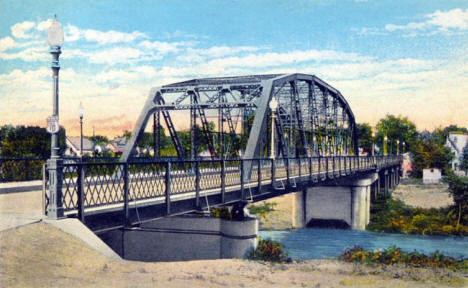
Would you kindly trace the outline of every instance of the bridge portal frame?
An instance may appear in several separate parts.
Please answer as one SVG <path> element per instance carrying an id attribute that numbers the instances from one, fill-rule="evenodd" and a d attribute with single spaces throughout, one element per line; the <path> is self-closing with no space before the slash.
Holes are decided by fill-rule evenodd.
<path id="1" fill-rule="evenodd" d="M 231 111 L 235 109 L 243 109 L 242 122 L 245 126 L 246 109 L 254 110 L 255 116 L 249 134 L 247 143 L 241 156 L 244 160 L 265 157 L 264 147 L 268 148 L 268 119 L 272 112 L 267 106 L 273 97 L 279 98 L 280 102 L 275 119 L 275 128 L 278 136 L 274 144 L 280 148 L 273 157 L 291 158 L 330 155 L 356 155 L 358 150 L 358 139 L 354 114 L 346 100 L 339 91 L 314 75 L 296 73 L 289 74 L 255 75 L 248 76 L 196 79 L 152 88 L 121 158 L 121 162 L 129 162 L 151 116 L 154 115 L 153 130 L 155 159 L 159 157 L 160 118 L 162 114 L 179 159 L 188 159 L 187 155 L 168 111 L 190 110 L 190 135 L 191 141 L 190 160 L 198 159 L 196 137 L 196 123 L 199 118 L 208 143 L 208 147 L 212 158 L 225 159 L 224 130 L 225 122 L 228 122 L 231 142 L 237 136 L 233 126 Z M 215 151 L 216 144 L 207 123 L 206 110 L 216 110 L 218 114 L 218 156 Z M 171 93 L 180 93 L 175 101 L 167 104 L 164 95 Z M 250 178 L 251 171 L 250 167 L 246 167 L 245 177 Z M 240 96 L 235 97 L 231 91 L 239 92 Z M 206 94 L 205 101 L 202 101 L 202 94 Z M 231 101 L 226 95 L 231 93 Z"/>

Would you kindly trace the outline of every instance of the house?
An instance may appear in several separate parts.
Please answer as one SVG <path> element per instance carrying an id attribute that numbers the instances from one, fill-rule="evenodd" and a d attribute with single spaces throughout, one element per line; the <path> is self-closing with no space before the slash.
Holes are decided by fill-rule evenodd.
<path id="1" fill-rule="evenodd" d="M 67 136 L 66 139 L 66 145 L 67 147 L 65 151 L 65 155 L 70 156 L 92 155 L 95 148 L 95 146 L 92 140 L 91 140 L 87 137 L 83 137 L 83 153 L 80 152 L 80 136 Z"/>
<path id="2" fill-rule="evenodd" d="M 121 154 L 125 151 L 125 147 L 128 141 L 128 139 L 124 137 L 118 137 L 113 139 L 112 139 L 108 145 L 107 143 L 106 149 L 111 151 L 116 154 Z"/>
<path id="3" fill-rule="evenodd" d="M 428 169 L 423 169 L 423 183 L 426 184 L 435 184 L 440 183 L 440 182 L 442 178 L 441 174 L 441 170 L 436 168 L 430 168 Z"/>
<path id="4" fill-rule="evenodd" d="M 451 167 L 454 172 L 459 175 L 466 175 L 466 171 L 461 170 L 460 165 L 462 159 L 463 153 L 464 148 L 467 146 L 468 142 L 468 136 L 467 134 L 457 133 L 450 133 L 447 138 L 447 140 L 445 146 L 447 147 L 453 152 L 455 156 L 451 162 Z"/>

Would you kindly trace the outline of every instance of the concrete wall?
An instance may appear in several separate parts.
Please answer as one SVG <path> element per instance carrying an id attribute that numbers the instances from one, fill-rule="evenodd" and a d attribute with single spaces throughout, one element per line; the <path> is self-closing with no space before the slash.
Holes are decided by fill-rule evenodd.
<path id="1" fill-rule="evenodd" d="M 371 192 L 372 188 L 378 179 L 378 173 L 370 173 L 359 178 L 337 181 L 336 186 L 318 186 L 310 187 L 302 192 L 297 192 L 294 194 L 293 213 L 292 217 L 294 227 L 299 228 L 304 227 L 312 220 L 341 220 L 348 224 L 352 229 L 365 230 L 366 225 L 370 223 L 370 212 Z"/>
<path id="2" fill-rule="evenodd" d="M 143 261 L 175 261 L 205 259 L 234 258 L 243 258 L 249 250 L 256 246 L 256 239 L 258 232 L 258 220 L 253 218 L 245 221 L 230 221 L 209 217 L 186 216 L 169 217 L 142 224 L 139 228 L 128 229 L 108 232 L 100 235 L 101 239 L 125 259 Z"/>

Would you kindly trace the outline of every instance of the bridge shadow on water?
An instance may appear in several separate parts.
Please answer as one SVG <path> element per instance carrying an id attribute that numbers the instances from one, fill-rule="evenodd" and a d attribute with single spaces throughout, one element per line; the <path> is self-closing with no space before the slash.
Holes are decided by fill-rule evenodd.
<path id="1" fill-rule="evenodd" d="M 307 223 L 306 227 L 309 228 L 318 228 L 335 229 L 339 229 L 350 230 L 351 228 L 349 224 L 342 220 L 330 219 L 312 219 Z"/>

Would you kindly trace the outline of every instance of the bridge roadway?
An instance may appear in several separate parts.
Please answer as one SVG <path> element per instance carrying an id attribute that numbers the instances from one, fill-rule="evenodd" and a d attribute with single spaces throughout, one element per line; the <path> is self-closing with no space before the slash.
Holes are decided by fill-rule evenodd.
<path id="1" fill-rule="evenodd" d="M 218 160 L 110 163 L 79 163 L 63 165 L 62 202 L 66 217 L 77 217 L 92 230 L 97 233 L 128 226 L 136 225 L 162 217 L 209 209 L 216 206 L 259 201 L 288 193 L 302 190 L 306 187 L 325 184 L 338 178 L 355 177 L 365 173 L 388 169 L 401 164 L 401 156 L 324 156 L 318 157 L 288 159 Z M 252 167 L 251 174 L 245 167 Z M 46 206 L 48 201 L 48 196 L 46 192 Z"/>

